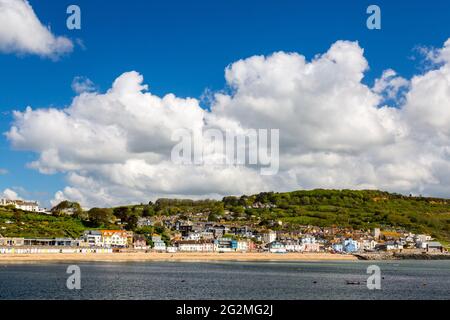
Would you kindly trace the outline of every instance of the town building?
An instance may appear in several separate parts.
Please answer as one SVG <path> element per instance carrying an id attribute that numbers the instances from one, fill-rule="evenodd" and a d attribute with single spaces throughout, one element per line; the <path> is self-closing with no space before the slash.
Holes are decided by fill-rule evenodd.
<path id="1" fill-rule="evenodd" d="M 201 240 L 197 241 L 189 240 L 181 240 L 176 243 L 177 247 L 178 247 L 178 251 L 183 252 L 213 252 L 214 250 L 214 242 L 210 241 Z"/>
<path id="2" fill-rule="evenodd" d="M 268 246 L 269 252 L 274 253 L 285 253 L 287 252 L 286 248 L 284 244 L 278 241 L 274 241 L 270 243 L 269 242 Z"/>
<path id="3" fill-rule="evenodd" d="M 426 249 L 426 243 L 432 240 L 431 236 L 427 235 L 420 234 L 422 235 L 417 235 L 415 236 L 415 240 L 417 248 Z"/>
<path id="4" fill-rule="evenodd" d="M 96 247 L 101 247 L 102 245 L 102 235 L 100 231 L 96 230 L 88 230 L 84 232 L 84 236 L 83 237 L 84 241 L 89 245 L 87 246 Z"/>
<path id="5" fill-rule="evenodd" d="M 377 240 L 380 239 L 381 233 L 380 228 L 374 228 L 372 232 L 372 234 L 373 238 Z"/>
<path id="6" fill-rule="evenodd" d="M 237 243 L 237 249 L 235 250 L 242 252 L 246 252 L 252 250 L 252 246 L 251 244 L 252 242 L 248 240 L 238 240 Z"/>
<path id="7" fill-rule="evenodd" d="M 236 240 L 229 238 L 219 238 L 214 241 L 214 250 L 220 252 L 229 252 L 236 251 L 238 246 L 238 242 Z"/>
<path id="8" fill-rule="evenodd" d="M 134 249 L 146 249 L 148 248 L 147 243 L 145 236 L 141 235 L 134 235 L 133 240 L 133 245 Z"/>
<path id="9" fill-rule="evenodd" d="M 183 238 L 186 240 L 192 240 L 197 241 L 201 239 L 201 234 L 198 232 L 191 232 L 185 237 Z"/>
<path id="10" fill-rule="evenodd" d="M 137 222 L 137 226 L 139 227 L 152 226 L 153 224 L 153 222 L 151 218 L 145 217 L 140 217 Z"/>
<path id="11" fill-rule="evenodd" d="M 155 234 L 152 236 L 153 248 L 156 251 L 166 251 L 166 245 L 164 241 L 162 240 L 161 236 Z"/>
<path id="12" fill-rule="evenodd" d="M 307 235 L 309 236 L 304 236 L 301 240 L 302 248 L 303 246 L 302 251 L 307 252 L 319 252 L 321 247 L 321 244 L 317 242 L 316 238 L 313 236 L 311 236 Z"/>
<path id="13" fill-rule="evenodd" d="M 354 240 L 351 238 L 347 239 L 344 239 L 343 244 L 342 242 L 343 247 L 343 251 L 347 253 L 351 253 L 356 252 L 358 251 L 360 246 L 358 242 L 359 241 Z"/>
<path id="14" fill-rule="evenodd" d="M 39 202 L 34 201 L 16 200 L 4 199 L 0 199 L 0 205 L 4 206 L 11 205 L 18 209 L 25 211 L 34 212 L 45 212 L 45 209 L 40 209 L 38 203 Z"/>
<path id="15" fill-rule="evenodd" d="M 209 228 L 208 231 L 212 232 L 214 235 L 215 239 L 223 237 L 229 230 L 229 228 L 223 225 L 216 225 L 214 226 Z"/>
<path id="16" fill-rule="evenodd" d="M 55 239 L 47 238 L 25 238 L 24 241 L 23 245 L 26 246 L 48 246 L 69 247 L 78 247 L 83 246 L 84 242 L 85 241 L 68 238 L 53 238 Z"/>
<path id="17" fill-rule="evenodd" d="M 128 236 L 129 236 L 127 232 L 122 230 L 100 230 L 101 234 L 101 246 L 104 247 L 119 247 L 123 248 L 127 246 L 128 244 Z"/>
<path id="18" fill-rule="evenodd" d="M 271 243 L 277 240 L 277 236 L 276 232 L 272 231 L 267 231 L 269 232 L 264 232 L 262 235 L 262 241 L 265 243 Z"/>
<path id="19" fill-rule="evenodd" d="M 341 253 L 344 252 L 344 247 L 342 243 L 336 243 L 332 244 L 332 250 L 335 252 Z"/>
<path id="20" fill-rule="evenodd" d="M 304 246 L 298 241 L 291 240 L 287 240 L 282 242 L 283 243 L 285 247 L 287 252 L 302 252 L 304 248 Z"/>
<path id="21" fill-rule="evenodd" d="M 214 233 L 212 232 L 207 231 L 204 231 L 200 232 L 200 239 L 203 240 L 214 240 Z"/>
<path id="22" fill-rule="evenodd" d="M 24 238 L 14 237 L 1 237 L 0 235 L 0 246 L 23 246 L 24 244 Z"/>
<path id="23" fill-rule="evenodd" d="M 387 242 L 377 244 L 375 248 L 376 250 L 383 251 L 394 251 L 401 250 L 403 249 L 403 245 L 400 242 L 396 241 L 385 241 Z"/>
<path id="24" fill-rule="evenodd" d="M 369 251 L 373 251 L 375 248 L 377 244 L 377 242 L 375 240 L 371 239 L 372 240 L 366 239 L 365 239 L 361 241 L 360 242 L 359 246 L 361 250 Z"/>
<path id="25" fill-rule="evenodd" d="M 442 252 L 445 250 L 440 242 L 432 241 L 434 242 L 426 242 L 426 251 L 429 252 Z"/>

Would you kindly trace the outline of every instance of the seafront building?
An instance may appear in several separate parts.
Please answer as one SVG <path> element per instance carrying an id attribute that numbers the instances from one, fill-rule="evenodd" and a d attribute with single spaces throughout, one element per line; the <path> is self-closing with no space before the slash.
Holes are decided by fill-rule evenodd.
<path id="1" fill-rule="evenodd" d="M 214 252 L 214 242 L 205 240 L 201 240 L 197 241 L 193 240 L 181 240 L 176 243 L 177 251 L 184 252 Z"/>
<path id="2" fill-rule="evenodd" d="M 166 251 L 166 245 L 164 241 L 162 239 L 160 235 L 154 234 L 152 237 L 153 247 L 155 251 Z"/>
<path id="3" fill-rule="evenodd" d="M 89 245 L 87 246 L 96 247 L 101 247 L 103 242 L 102 241 L 102 234 L 100 231 L 96 230 L 89 230 L 84 232 L 84 237 L 83 235 L 84 241 Z"/>
<path id="4" fill-rule="evenodd" d="M 123 248 L 127 246 L 128 242 L 128 235 L 126 231 L 120 230 L 100 230 L 101 234 L 101 246 L 104 247 L 121 247 Z"/>

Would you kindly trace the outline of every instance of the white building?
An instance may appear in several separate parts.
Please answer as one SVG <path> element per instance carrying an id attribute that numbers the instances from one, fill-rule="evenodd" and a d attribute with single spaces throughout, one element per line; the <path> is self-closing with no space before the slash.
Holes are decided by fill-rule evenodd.
<path id="1" fill-rule="evenodd" d="M 137 225 L 138 227 L 151 226 L 153 225 L 153 221 L 150 218 L 146 217 L 140 217 L 138 220 Z"/>
<path id="2" fill-rule="evenodd" d="M 94 230 L 89 230 L 84 232 L 84 240 L 89 246 L 93 246 L 98 247 L 102 246 L 102 236 L 100 231 Z"/>
<path id="3" fill-rule="evenodd" d="M 287 251 L 284 244 L 280 242 L 276 241 L 274 241 L 268 245 L 269 252 L 274 253 L 286 253 Z"/>
<path id="4" fill-rule="evenodd" d="M 157 251 L 166 251 L 166 245 L 164 241 L 163 242 L 161 236 L 157 235 L 153 235 L 152 238 L 153 245 L 153 249 Z"/>
<path id="5" fill-rule="evenodd" d="M 246 252 L 250 249 L 249 242 L 249 241 L 244 240 L 241 240 L 237 241 L 237 251 Z"/>
<path id="6" fill-rule="evenodd" d="M 197 241 L 201 239 L 201 234 L 198 232 L 190 232 L 187 236 L 186 238 L 185 236 L 185 240 L 190 240 Z"/>
<path id="7" fill-rule="evenodd" d="M 426 249 L 426 243 L 432 240 L 431 236 L 421 234 L 423 235 L 416 235 L 415 239 L 416 245 L 417 247 L 422 249 Z"/>
<path id="8" fill-rule="evenodd" d="M 201 241 L 202 240 L 214 240 L 214 234 L 213 232 L 203 231 L 200 234 Z"/>
<path id="9" fill-rule="evenodd" d="M 313 244 L 317 242 L 315 238 L 316 237 L 310 236 L 306 236 L 302 238 L 301 241 L 302 244 Z"/>
<path id="10" fill-rule="evenodd" d="M 377 239 L 380 239 L 381 233 L 380 228 L 374 228 L 372 231 L 372 235 L 375 239 L 379 240 Z"/>
<path id="11" fill-rule="evenodd" d="M 374 250 L 377 244 L 377 242 L 373 240 L 365 239 L 361 241 L 360 240 L 359 247 L 363 250 Z"/>
<path id="12" fill-rule="evenodd" d="M 285 247 L 286 251 L 291 252 L 301 252 L 304 250 L 304 246 L 302 244 L 297 241 L 285 241 L 283 243 Z"/>
<path id="13" fill-rule="evenodd" d="M 184 241 L 180 241 L 177 243 L 178 247 L 178 251 L 187 252 L 213 252 L 214 250 L 214 243 L 211 241 L 198 241 L 186 240 Z"/>
<path id="14" fill-rule="evenodd" d="M 277 236 L 276 233 L 277 232 L 269 231 L 262 234 L 262 239 L 264 243 L 271 243 L 275 241 L 276 241 Z"/>
<path id="15" fill-rule="evenodd" d="M 122 230 L 101 230 L 101 246 L 106 247 L 126 247 L 128 242 L 127 243 L 128 237 L 127 232 Z"/>
<path id="16" fill-rule="evenodd" d="M 166 251 L 169 253 L 176 253 L 178 249 L 178 248 L 174 246 L 171 246 L 167 247 Z"/>
<path id="17" fill-rule="evenodd" d="M 40 210 L 39 207 L 38 202 L 34 201 L 16 200 L 4 199 L 0 199 L 0 205 L 6 206 L 8 205 L 12 205 L 16 208 L 24 211 L 35 212 L 43 212 L 43 210 Z"/>

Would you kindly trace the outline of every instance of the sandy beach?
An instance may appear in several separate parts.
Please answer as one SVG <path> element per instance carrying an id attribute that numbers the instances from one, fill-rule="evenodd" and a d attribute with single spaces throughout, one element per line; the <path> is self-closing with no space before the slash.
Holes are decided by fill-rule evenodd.
<path id="1" fill-rule="evenodd" d="M 288 253 L 284 254 L 264 253 L 154 253 L 145 253 L 97 253 L 75 254 L 71 253 L 35 254 L 8 254 L 0 255 L 0 263 L 29 262 L 62 262 L 77 261 L 81 262 L 86 261 L 121 262 L 144 261 L 239 261 L 308 261 L 343 260 L 348 261 L 357 260 L 356 256 L 324 253 Z"/>

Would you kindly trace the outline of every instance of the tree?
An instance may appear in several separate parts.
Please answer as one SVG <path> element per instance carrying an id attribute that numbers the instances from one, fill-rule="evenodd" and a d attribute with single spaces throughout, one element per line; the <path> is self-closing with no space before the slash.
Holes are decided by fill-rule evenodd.
<path id="1" fill-rule="evenodd" d="M 101 208 L 93 208 L 88 211 L 89 221 L 96 227 L 100 227 L 109 224 L 113 216 L 111 209 Z"/>
<path id="2" fill-rule="evenodd" d="M 150 205 L 148 205 L 143 208 L 143 217 L 149 217 L 155 215 L 155 212 L 152 206 Z"/>
<path id="3" fill-rule="evenodd" d="M 208 221 L 212 222 L 216 222 L 219 221 L 219 217 L 215 214 L 211 212 L 208 217 Z"/>
<path id="4" fill-rule="evenodd" d="M 137 224 L 139 217 L 137 215 L 133 214 L 128 217 L 126 221 L 127 222 L 126 229 L 127 230 L 129 230 L 133 231 L 137 228 Z"/>
<path id="5" fill-rule="evenodd" d="M 224 214 L 224 210 L 223 203 L 219 203 L 221 204 L 217 205 L 211 209 L 211 212 L 217 216 L 222 216 Z"/>
<path id="6" fill-rule="evenodd" d="M 70 215 L 81 216 L 83 210 L 82 209 L 80 204 L 76 202 L 72 202 L 70 201 L 64 200 L 50 210 L 55 216 Z"/>
<path id="7" fill-rule="evenodd" d="M 21 210 L 14 210 L 14 217 L 16 221 L 16 223 L 22 222 L 21 221 L 23 213 Z"/>
<path id="8" fill-rule="evenodd" d="M 118 208 L 114 208 L 113 211 L 113 215 L 122 220 L 126 220 L 128 216 L 131 212 L 129 207 L 116 207 Z"/>

